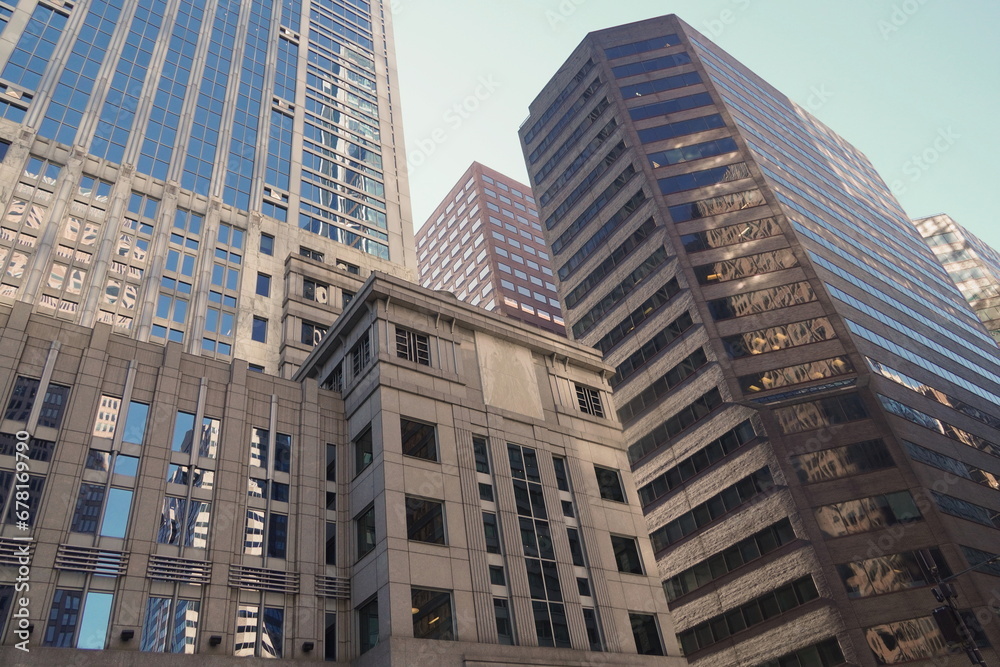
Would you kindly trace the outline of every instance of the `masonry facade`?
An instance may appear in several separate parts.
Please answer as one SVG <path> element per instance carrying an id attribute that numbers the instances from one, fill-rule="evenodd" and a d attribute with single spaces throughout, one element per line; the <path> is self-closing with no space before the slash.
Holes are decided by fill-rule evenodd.
<path id="1" fill-rule="evenodd" d="M 451 291 L 461 300 L 556 333 L 564 334 L 565 330 L 553 272 L 550 263 L 550 251 L 543 237 L 535 201 L 530 188 L 479 163 L 473 163 L 418 231 L 415 238 L 420 284 L 426 287 Z"/>
<path id="2" fill-rule="evenodd" d="M 607 367 L 593 351 L 383 274 L 372 276 L 293 380 L 249 372 L 244 362 L 213 360 L 115 334 L 110 326 L 83 327 L 32 312 L 27 303 L 0 310 L 3 338 L 0 477 L 15 475 L 18 433 L 27 444 L 27 529 L 18 526 L 13 485 L 5 483 L 0 531 L 0 659 L 18 664 L 177 664 L 185 653 L 205 665 L 256 657 L 366 665 L 470 664 L 581 665 L 590 664 L 681 665 L 641 512 L 626 500 L 636 496 L 610 401 Z M 17 652 L 17 549 L 30 536 L 29 653 Z"/>
<path id="3" fill-rule="evenodd" d="M 966 573 L 997 554 L 1000 369 L 994 343 L 939 266 L 865 156 L 674 15 L 591 33 L 534 101 L 519 135 L 553 255 L 569 336 L 601 351 L 616 370 L 610 381 L 679 643 L 693 665 L 965 664 L 968 658 L 951 656 L 932 618 L 934 577 L 955 575 L 964 615 L 987 656 L 997 644 L 995 563 Z"/>

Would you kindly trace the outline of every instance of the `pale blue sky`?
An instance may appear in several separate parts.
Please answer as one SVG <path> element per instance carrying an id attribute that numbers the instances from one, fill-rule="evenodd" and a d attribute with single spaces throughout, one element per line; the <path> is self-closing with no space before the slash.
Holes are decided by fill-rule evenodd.
<path id="1" fill-rule="evenodd" d="M 515 0 L 392 0 L 414 220 L 418 228 L 472 161 L 478 161 L 522 181 L 528 182 L 517 134 L 530 102 L 588 32 L 674 12 L 865 152 L 912 217 L 945 212 L 995 247 L 1000 249 L 1000 227 L 997 210 L 998 170 L 991 156 L 1000 152 L 996 115 L 1000 105 L 1000 2 L 993 0 Z"/>

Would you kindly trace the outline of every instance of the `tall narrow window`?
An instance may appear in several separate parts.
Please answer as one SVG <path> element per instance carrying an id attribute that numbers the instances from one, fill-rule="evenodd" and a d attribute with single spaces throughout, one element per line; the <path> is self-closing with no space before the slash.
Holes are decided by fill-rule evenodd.
<path id="1" fill-rule="evenodd" d="M 605 415 L 599 391 L 593 388 L 578 384 L 575 385 L 579 408 L 583 413 L 603 418 Z"/>
<path id="2" fill-rule="evenodd" d="M 430 366 L 429 340 L 427 335 L 407 330 L 397 326 L 396 329 L 396 348 L 398 357 L 412 361 L 422 365 Z"/>
<path id="3" fill-rule="evenodd" d="M 147 603 L 140 641 L 140 651 L 195 654 L 197 633 L 200 617 L 200 601 L 180 599 L 174 600 L 170 598 L 150 596 Z"/>
<path id="4" fill-rule="evenodd" d="M 359 474 L 373 462 L 373 448 L 372 429 L 370 425 L 354 440 L 353 444 L 355 452 L 355 474 Z"/>
<path id="5" fill-rule="evenodd" d="M 376 646 L 379 640 L 379 614 L 377 597 L 374 597 L 360 606 L 357 611 L 360 637 L 359 638 L 359 652 L 363 654 Z"/>
<path id="6" fill-rule="evenodd" d="M 360 560 L 375 548 L 376 542 L 375 510 L 374 506 L 370 506 L 355 518 L 357 546 L 357 560 Z"/>

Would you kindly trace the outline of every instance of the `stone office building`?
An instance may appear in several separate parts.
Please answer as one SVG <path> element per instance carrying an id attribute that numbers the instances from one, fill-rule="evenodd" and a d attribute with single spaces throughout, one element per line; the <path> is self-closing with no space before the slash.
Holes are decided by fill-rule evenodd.
<path id="1" fill-rule="evenodd" d="M 248 371 L 246 362 L 209 359 L 184 352 L 180 344 L 157 345 L 118 335 L 106 323 L 89 328 L 32 312 L 27 303 L 0 309 L 0 388 L 4 398 L 0 459 L 3 520 L 0 524 L 0 660 L 6 664 L 245 664 L 250 656 L 361 665 L 682 665 L 642 515 L 628 466 L 606 379 L 611 371 L 592 350 L 387 275 L 374 273 L 293 380 Z M 17 549 L 30 536 L 29 653 L 18 652 Z M 10 481 L 17 471 L 18 434 L 25 430 L 28 516 L 21 521 Z"/>

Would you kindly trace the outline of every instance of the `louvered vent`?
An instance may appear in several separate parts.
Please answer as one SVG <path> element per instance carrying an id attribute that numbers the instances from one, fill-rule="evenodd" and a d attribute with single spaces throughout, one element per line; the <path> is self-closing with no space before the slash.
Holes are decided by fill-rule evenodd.
<path id="1" fill-rule="evenodd" d="M 294 594 L 299 593 L 299 575 L 296 573 L 235 565 L 231 565 L 229 575 L 229 587 L 253 590 L 271 591 Z"/>
<path id="2" fill-rule="evenodd" d="M 318 576 L 316 583 L 316 594 L 322 597 L 338 599 L 350 599 L 350 578 L 338 577 Z"/>
<path id="3" fill-rule="evenodd" d="M 124 574 L 128 563 L 129 554 L 125 552 L 114 551 L 60 544 L 58 548 L 55 565 L 57 569 L 87 572 L 107 576 L 120 576 Z"/>
<path id="4" fill-rule="evenodd" d="M 205 561 L 186 559 L 156 555 L 151 555 L 147 567 L 147 577 L 153 579 L 200 585 L 209 583 L 211 572 L 211 563 Z"/>
<path id="5" fill-rule="evenodd" d="M 22 564 L 19 560 L 26 553 L 21 549 L 26 546 L 29 559 L 34 558 L 35 545 L 35 541 L 17 540 L 10 538 L 0 537 L 0 567 L 16 567 Z"/>

